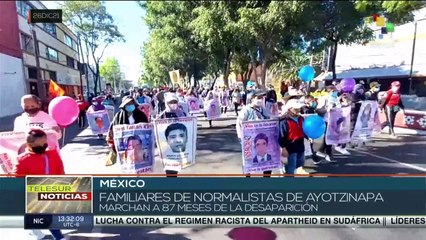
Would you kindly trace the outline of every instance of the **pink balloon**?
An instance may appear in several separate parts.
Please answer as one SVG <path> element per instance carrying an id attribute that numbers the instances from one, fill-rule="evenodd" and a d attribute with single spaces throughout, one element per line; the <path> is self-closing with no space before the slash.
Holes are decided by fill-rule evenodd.
<path id="1" fill-rule="evenodd" d="M 346 92 L 352 92 L 354 88 L 356 83 L 354 79 L 352 78 L 344 78 L 346 79 L 342 79 L 340 83 L 341 89 L 341 91 L 348 93 Z"/>
<path id="2" fill-rule="evenodd" d="M 62 97 L 57 97 L 52 100 L 49 104 L 48 108 L 49 114 L 57 123 L 58 125 L 65 126 L 71 125 L 74 121 L 78 118 L 79 110 L 78 106 L 76 102 L 73 98 L 66 96 L 60 96 Z"/>

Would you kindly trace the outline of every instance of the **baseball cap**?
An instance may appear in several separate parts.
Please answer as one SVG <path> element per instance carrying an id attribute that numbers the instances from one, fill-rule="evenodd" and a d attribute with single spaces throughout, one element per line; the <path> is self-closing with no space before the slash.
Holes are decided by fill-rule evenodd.
<path id="1" fill-rule="evenodd" d="M 299 109 L 303 107 L 304 105 L 297 99 L 290 99 L 290 101 L 289 99 L 285 105 L 286 109 L 291 109 L 291 108 L 295 109 Z"/>
<path id="2" fill-rule="evenodd" d="M 262 96 L 266 96 L 267 94 L 267 92 L 262 90 L 255 90 L 252 96 L 255 97 Z"/>
<path id="3" fill-rule="evenodd" d="M 165 102 L 167 103 L 173 101 L 179 102 L 179 100 L 177 96 L 176 95 L 176 94 L 171 93 L 167 93 L 165 97 Z"/>
<path id="4" fill-rule="evenodd" d="M 126 105 L 132 101 L 136 103 L 136 101 L 134 101 L 133 97 L 129 96 L 124 96 L 126 97 L 123 97 L 122 101 L 119 107 L 120 108 L 124 108 L 125 106 Z"/>
<path id="5" fill-rule="evenodd" d="M 391 87 L 392 86 L 400 87 L 400 82 L 399 81 L 395 81 L 391 83 Z"/>

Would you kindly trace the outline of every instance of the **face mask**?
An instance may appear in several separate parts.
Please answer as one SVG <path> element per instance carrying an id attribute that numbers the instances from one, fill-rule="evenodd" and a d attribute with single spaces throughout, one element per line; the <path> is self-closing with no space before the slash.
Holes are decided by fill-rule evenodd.
<path id="1" fill-rule="evenodd" d="M 34 108 L 30 109 L 24 109 L 24 111 L 28 114 L 33 115 L 39 112 L 41 110 L 38 108 Z"/>
<path id="2" fill-rule="evenodd" d="M 356 91 L 358 92 L 356 93 L 363 94 L 364 92 L 364 90 L 360 89 Z"/>
<path id="3" fill-rule="evenodd" d="M 178 108 L 178 104 L 169 104 L 169 108 L 172 110 L 177 110 Z"/>
<path id="4" fill-rule="evenodd" d="M 47 142 L 46 144 L 45 144 L 42 146 L 31 147 L 32 152 L 36 153 L 37 154 L 41 154 L 45 153 L 46 150 L 48 146 Z"/>
<path id="5" fill-rule="evenodd" d="M 317 103 L 315 102 L 311 102 L 310 105 L 311 108 L 315 108 L 317 105 Z"/>
<path id="6" fill-rule="evenodd" d="M 391 90 L 396 93 L 399 89 L 398 87 L 392 87 Z"/>
<path id="7" fill-rule="evenodd" d="M 332 91 L 331 96 L 336 98 L 337 96 L 338 98 L 338 93 L 337 92 L 333 92 Z"/>
<path id="8" fill-rule="evenodd" d="M 97 104 L 98 106 L 98 102 L 93 102 L 92 104 L 96 106 Z"/>
<path id="9" fill-rule="evenodd" d="M 261 99 L 257 99 L 255 102 L 255 106 L 260 107 L 262 106 L 263 102 L 263 100 Z"/>
<path id="10" fill-rule="evenodd" d="M 136 109 L 135 105 L 131 104 L 133 105 L 129 105 L 125 106 L 125 110 L 128 112 L 132 112 Z"/>

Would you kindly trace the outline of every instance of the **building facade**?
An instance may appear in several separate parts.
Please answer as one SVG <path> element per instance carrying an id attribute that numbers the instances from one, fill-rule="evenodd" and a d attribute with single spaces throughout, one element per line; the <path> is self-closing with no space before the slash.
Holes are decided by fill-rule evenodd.
<path id="1" fill-rule="evenodd" d="M 71 96 L 80 94 L 85 85 L 81 78 L 79 68 L 79 55 L 77 41 L 77 37 L 67 26 L 62 23 L 37 23 L 30 26 L 27 21 L 28 17 L 28 13 L 30 9 L 48 9 L 39 1 L 15 1 L 16 5 L 16 12 L 18 17 L 19 35 L 22 50 L 24 75 L 28 94 L 29 93 L 38 95 L 39 91 L 37 88 L 37 68 L 35 50 L 32 29 L 35 30 L 37 42 L 39 50 L 39 65 L 41 73 L 41 77 L 43 81 L 47 91 L 50 79 L 54 81 L 65 90 L 65 95 Z"/>
<path id="2" fill-rule="evenodd" d="M 0 89 L 2 90 L 0 96 L 0 118 L 20 113 L 22 109 L 20 105 L 20 99 L 27 91 L 24 77 L 23 60 L 22 49 L 21 51 L 20 43 L 18 19 L 16 12 L 16 6 L 14 1 L 6 1 L 1 3 L 0 12 Z"/>

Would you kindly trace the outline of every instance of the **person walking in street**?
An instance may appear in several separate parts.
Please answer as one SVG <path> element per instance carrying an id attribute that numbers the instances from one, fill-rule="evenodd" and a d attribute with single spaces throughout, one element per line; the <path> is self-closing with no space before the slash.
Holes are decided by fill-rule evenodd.
<path id="1" fill-rule="evenodd" d="M 403 103 L 402 102 L 400 90 L 400 83 L 399 81 L 395 81 L 391 83 L 391 89 L 386 92 L 386 97 L 381 106 L 382 110 L 384 107 L 386 115 L 387 123 L 389 127 L 389 134 L 393 136 L 393 137 L 397 137 L 396 136 L 394 129 L 394 125 L 396 116 L 401 109 L 403 114 L 405 110 Z"/>
<path id="2" fill-rule="evenodd" d="M 259 90 L 257 90 L 252 92 L 251 104 L 244 106 L 240 112 L 239 116 L 237 117 L 236 124 L 237 135 L 241 143 L 242 139 L 242 122 L 249 121 L 255 121 L 259 120 L 268 119 L 270 118 L 266 110 L 263 106 L 264 104 L 264 99 L 266 95 L 266 92 Z M 270 177 L 272 172 L 273 171 L 263 171 L 264 177 Z M 246 177 L 250 177 L 249 173 Z"/>
<path id="3" fill-rule="evenodd" d="M 20 116 L 15 118 L 13 132 L 27 132 L 31 129 L 35 128 L 39 128 L 48 133 L 51 132 L 55 134 L 57 140 L 61 139 L 62 135 L 61 129 L 53 118 L 47 113 L 41 110 L 42 102 L 37 96 L 33 95 L 24 95 L 21 99 L 21 105 L 24 111 Z M 49 142 L 49 145 L 53 148 L 54 145 L 59 151 L 59 145 L 58 140 L 54 142 Z"/>
<path id="4" fill-rule="evenodd" d="M 173 93 L 166 93 L 165 97 L 166 105 L 166 109 L 157 117 L 160 119 L 175 118 L 186 117 L 186 113 L 181 109 L 180 109 L 178 104 L 179 100 L 179 98 Z M 167 175 L 167 177 L 177 177 L 178 171 L 170 170 L 164 170 Z"/>
<path id="5" fill-rule="evenodd" d="M 106 109 L 106 107 L 102 104 L 103 100 L 102 97 L 99 96 L 92 99 L 92 105 L 88 108 L 87 112 L 92 113 L 99 111 L 102 111 Z M 103 135 L 104 134 L 98 134 L 98 139 L 102 139 Z"/>
<path id="6" fill-rule="evenodd" d="M 90 106 L 88 102 L 84 101 L 82 95 L 78 95 L 77 99 L 77 103 L 79 110 L 78 121 L 78 125 L 80 129 L 84 129 L 85 125 L 86 116 L 86 112 Z"/>
<path id="7" fill-rule="evenodd" d="M 223 86 L 219 92 L 219 97 L 221 108 L 221 112 L 222 116 L 226 116 L 229 103 L 229 93 L 225 86 Z"/>
<path id="8" fill-rule="evenodd" d="M 115 148 L 114 139 L 114 126 L 119 125 L 125 125 L 141 123 L 149 123 L 148 118 L 145 113 L 138 109 L 136 101 L 131 96 L 125 96 L 122 101 L 119 107 L 119 111 L 115 114 L 113 120 L 110 125 L 106 140 L 110 148 L 110 153 L 106 165 L 109 166 L 115 164 L 116 160 L 116 155 L 117 153 Z"/>
<path id="9" fill-rule="evenodd" d="M 287 156 L 287 163 L 285 167 L 285 172 L 288 174 L 295 174 L 296 169 L 304 166 L 305 158 L 305 144 L 304 146 L 305 135 L 302 127 L 304 119 L 300 114 L 303 104 L 296 99 L 291 99 L 285 104 L 286 111 L 285 115 L 279 120 L 279 137 L 278 142 L 281 148 L 282 152 L 282 156 Z"/>
<path id="10" fill-rule="evenodd" d="M 17 163 L 14 168 L 14 174 L 21 175 L 65 175 L 64 166 L 61 158 L 58 152 L 54 149 L 48 149 L 47 136 L 45 132 L 39 129 L 34 129 L 29 131 L 26 138 L 26 144 L 27 146 L 24 153 L 22 153 L 18 156 Z M 61 231 L 57 229 L 52 229 L 50 230 L 55 240 L 61 240 L 65 239 Z M 35 235 L 38 239 L 44 239 L 45 235 L 39 230 L 33 230 L 31 235 Z"/>
<path id="11" fill-rule="evenodd" d="M 239 89 L 237 88 L 235 88 L 232 94 L 232 101 L 234 106 L 234 110 L 238 118 L 238 108 L 241 104 L 241 94 Z"/>

